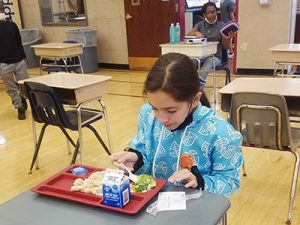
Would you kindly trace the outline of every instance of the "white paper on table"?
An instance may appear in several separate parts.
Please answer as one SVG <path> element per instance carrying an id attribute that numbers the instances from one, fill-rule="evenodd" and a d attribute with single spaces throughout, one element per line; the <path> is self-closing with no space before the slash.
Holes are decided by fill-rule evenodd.
<path id="1" fill-rule="evenodd" d="M 185 192 L 160 192 L 158 196 L 158 211 L 175 210 L 186 210 L 186 205 Z"/>

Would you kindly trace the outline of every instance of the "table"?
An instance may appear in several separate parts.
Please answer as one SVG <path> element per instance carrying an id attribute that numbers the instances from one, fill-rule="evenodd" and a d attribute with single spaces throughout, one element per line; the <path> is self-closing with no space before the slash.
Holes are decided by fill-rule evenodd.
<path id="1" fill-rule="evenodd" d="M 182 42 L 178 43 L 180 44 L 169 44 L 171 43 L 162 44 L 158 45 L 161 47 L 161 53 L 164 54 L 175 52 L 179 53 L 184 54 L 190 57 L 201 57 L 199 58 L 210 56 L 216 54 L 217 50 L 217 46 L 218 42 L 209 42 L 201 44 L 185 44 Z"/>
<path id="2" fill-rule="evenodd" d="M 286 76 L 292 76 L 290 75 L 284 74 L 284 72 L 285 66 L 290 65 L 300 65 L 300 44 L 279 44 L 269 49 L 272 53 L 272 61 L 275 62 L 274 72 L 273 75 L 274 77 L 278 75 L 283 77 Z M 277 69 L 281 66 L 281 73 L 277 73 Z"/>
<path id="3" fill-rule="evenodd" d="M 58 66 L 64 67 L 66 72 L 68 72 L 68 70 L 67 59 L 71 57 L 75 57 L 79 59 L 79 64 L 77 65 L 70 65 L 70 66 L 74 67 L 75 66 L 80 66 L 82 74 L 83 70 L 80 57 L 79 55 L 83 53 L 83 49 L 82 44 L 78 43 L 66 43 L 53 42 L 49 43 L 34 45 L 30 47 L 34 48 L 35 54 L 40 57 L 40 75 L 42 72 L 43 67 L 47 66 L 48 67 L 60 67 Z M 57 60 L 62 59 L 64 65 L 52 64 L 43 64 L 42 61 L 44 59 L 51 59 L 57 62 Z"/>
<path id="4" fill-rule="evenodd" d="M 102 95 L 107 93 L 108 81 L 112 77 L 108 76 L 92 75 L 69 73 L 61 72 L 59 73 L 40 76 L 18 81 L 22 93 L 26 93 L 22 90 L 24 90 L 23 84 L 27 81 L 37 82 L 45 84 L 53 88 L 58 95 L 62 103 L 68 105 L 77 107 L 78 117 L 78 124 L 79 144 L 81 160 L 82 165 L 84 163 L 83 152 L 82 138 L 81 119 L 81 110 L 83 106 L 90 102 L 97 101 L 100 103 L 101 109 L 102 114 L 105 120 L 106 130 L 107 132 L 110 150 L 112 150 L 112 144 L 111 137 L 108 120 L 106 108 L 102 100 Z M 33 131 L 35 136 L 35 127 L 33 122 Z M 35 145 L 36 143 L 36 137 L 35 139 Z"/>
<path id="5" fill-rule="evenodd" d="M 155 217 L 145 212 L 145 207 L 139 214 L 128 216 L 129 215 L 120 214 L 94 207 L 82 205 L 38 195 L 38 194 L 27 191 L 1 205 L 0 206 L 0 211 L 1 225 L 60 225 L 72 224 L 73 225 L 97 225 L 101 224 L 110 225 L 115 225 L 119 224 L 126 225 L 150 225 L 159 224 L 164 225 L 168 224 L 177 225 L 215 225 L 222 217 L 226 219 L 226 212 L 230 206 L 230 201 L 224 197 L 213 193 L 203 192 L 202 196 L 198 199 L 187 200 L 187 211 L 169 211 L 159 212 Z"/>
<path id="6" fill-rule="evenodd" d="M 280 94 L 284 96 L 286 100 L 290 116 L 300 117 L 300 106 L 299 102 L 300 98 L 300 79 L 290 78 L 284 78 L 286 79 L 278 78 L 237 78 L 219 90 L 219 92 L 221 95 L 221 107 L 223 111 L 228 112 L 230 111 L 231 98 L 233 93 L 238 92 L 259 92 Z"/>
<path id="7" fill-rule="evenodd" d="M 173 52 L 184 54 L 192 58 L 196 58 L 197 57 L 202 58 L 210 56 L 213 56 L 213 79 L 214 99 L 214 107 L 216 108 L 218 104 L 217 101 L 217 92 L 216 83 L 215 64 L 214 55 L 215 53 L 216 55 L 218 42 L 209 42 L 201 44 L 185 44 L 182 42 L 178 43 L 180 44 L 172 44 L 168 43 L 159 45 L 161 48 L 161 54 L 165 54 Z"/>

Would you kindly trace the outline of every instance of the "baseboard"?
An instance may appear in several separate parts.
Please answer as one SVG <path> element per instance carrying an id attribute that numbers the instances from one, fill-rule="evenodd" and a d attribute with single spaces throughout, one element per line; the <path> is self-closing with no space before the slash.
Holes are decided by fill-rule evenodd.
<path id="1" fill-rule="evenodd" d="M 274 70 L 272 69 L 252 69 L 242 68 L 238 68 L 237 70 L 237 74 L 240 75 L 268 75 L 273 76 L 273 74 Z"/>
<path id="2" fill-rule="evenodd" d="M 120 64 L 104 63 L 98 63 L 98 66 L 99 68 L 112 69 L 128 70 L 129 70 L 129 65 L 127 64 Z"/>

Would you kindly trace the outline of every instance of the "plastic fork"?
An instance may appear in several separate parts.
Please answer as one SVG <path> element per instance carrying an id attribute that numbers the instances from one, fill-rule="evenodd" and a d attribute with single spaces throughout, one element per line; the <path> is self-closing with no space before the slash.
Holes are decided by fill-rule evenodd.
<path id="1" fill-rule="evenodd" d="M 135 183 L 137 181 L 138 177 L 138 176 L 132 173 L 123 163 L 118 163 L 128 172 L 129 175 L 129 179 Z"/>

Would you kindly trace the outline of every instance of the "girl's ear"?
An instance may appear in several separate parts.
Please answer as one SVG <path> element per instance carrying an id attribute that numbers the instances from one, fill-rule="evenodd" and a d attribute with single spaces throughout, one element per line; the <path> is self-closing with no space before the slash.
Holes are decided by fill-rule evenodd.
<path id="1" fill-rule="evenodd" d="M 202 96 L 202 92 L 199 91 L 194 98 L 192 104 L 192 108 L 198 107 L 196 106 L 199 104 L 201 96 Z"/>

